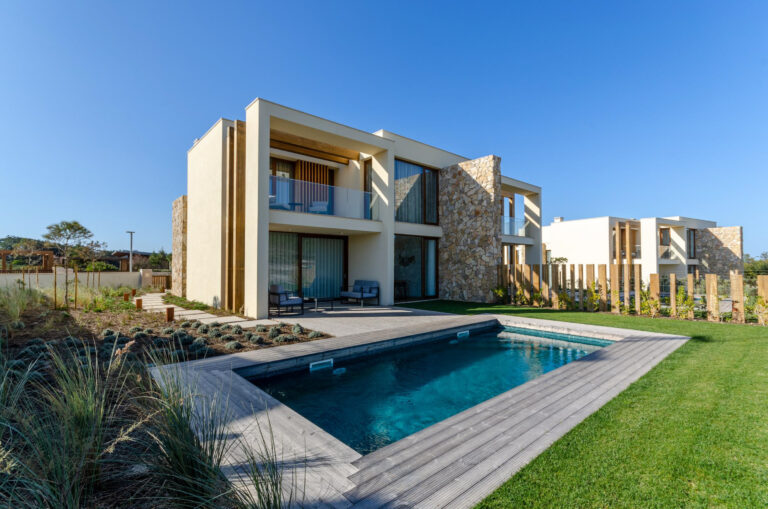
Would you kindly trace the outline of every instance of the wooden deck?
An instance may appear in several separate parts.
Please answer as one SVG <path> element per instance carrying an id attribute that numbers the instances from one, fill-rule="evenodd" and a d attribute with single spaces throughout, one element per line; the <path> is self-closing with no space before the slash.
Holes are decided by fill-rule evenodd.
<path id="1" fill-rule="evenodd" d="M 299 486 L 299 497 L 306 507 L 469 507 L 481 500 L 564 434 L 615 396 L 685 342 L 689 338 L 618 329 L 509 317 L 497 317 L 506 324 L 612 339 L 615 343 L 367 455 L 362 456 L 235 373 L 234 368 L 254 372 L 272 372 L 272 365 L 282 370 L 311 359 L 365 352 L 402 344 L 400 337 L 439 334 L 439 330 L 486 326 L 497 316 L 453 317 L 439 324 L 424 324 L 417 331 L 412 327 L 293 345 L 186 363 L 182 366 L 201 392 L 217 398 L 226 393 L 232 413 L 231 431 L 255 440 L 268 418 L 290 479 Z M 241 454 L 233 450 L 228 459 L 228 474 L 233 475 L 242 465 Z"/>

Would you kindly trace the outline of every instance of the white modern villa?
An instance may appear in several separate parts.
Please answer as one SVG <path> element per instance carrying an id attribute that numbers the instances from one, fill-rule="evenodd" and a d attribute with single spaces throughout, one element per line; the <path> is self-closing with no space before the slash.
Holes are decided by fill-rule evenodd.
<path id="1" fill-rule="evenodd" d="M 541 261 L 542 188 L 501 175 L 501 159 L 493 155 L 471 159 L 383 130 L 369 133 L 258 98 L 246 108 L 245 121 L 219 119 L 188 151 L 188 194 L 174 201 L 174 293 L 261 319 L 268 316 L 268 290 L 275 284 L 305 299 L 331 299 L 358 280 L 377 285 L 378 303 L 389 306 L 398 300 L 436 298 L 491 302 L 500 264 L 513 258 Z M 516 202 L 522 203 L 523 217 L 513 217 Z"/>
<path id="2" fill-rule="evenodd" d="M 584 264 L 635 263 L 642 265 L 642 279 L 647 282 L 651 273 L 657 273 L 663 276 L 674 273 L 683 278 L 688 273 L 713 273 L 727 277 L 731 271 L 743 272 L 743 243 L 741 226 L 718 227 L 716 222 L 679 216 L 669 217 L 651 217 L 639 219 L 605 216 L 585 219 L 568 220 L 558 217 L 549 225 L 543 228 L 543 242 L 546 259 L 565 258 L 567 263 Z"/>

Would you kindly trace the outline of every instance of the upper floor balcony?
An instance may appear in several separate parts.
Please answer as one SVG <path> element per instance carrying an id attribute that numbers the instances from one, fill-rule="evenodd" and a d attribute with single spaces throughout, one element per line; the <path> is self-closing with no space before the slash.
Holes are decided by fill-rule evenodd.
<path id="1" fill-rule="evenodd" d="M 377 196 L 370 192 L 335 186 L 271 175 L 269 190 L 269 203 L 270 209 L 333 216 L 356 219 L 379 220 L 379 201 Z"/>
<path id="2" fill-rule="evenodd" d="M 522 218 L 503 216 L 502 219 L 502 235 L 509 235 L 513 236 L 526 237 L 526 229 L 530 222 Z"/>

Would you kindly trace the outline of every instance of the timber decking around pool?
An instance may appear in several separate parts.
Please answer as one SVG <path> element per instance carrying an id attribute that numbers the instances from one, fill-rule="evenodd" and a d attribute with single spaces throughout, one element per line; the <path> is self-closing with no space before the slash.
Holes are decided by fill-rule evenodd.
<path id="1" fill-rule="evenodd" d="M 484 316 L 448 318 L 440 324 L 428 324 L 417 330 L 390 330 L 256 351 L 242 354 L 186 363 L 199 391 L 214 396 L 228 395 L 232 431 L 250 440 L 258 440 L 259 426 L 263 431 L 266 414 L 282 458 L 304 506 L 321 507 L 470 507 L 481 500 L 554 442 L 648 371 L 688 339 L 684 337 L 549 321 L 488 315 Z M 618 340 L 612 344 L 369 454 L 362 456 L 232 371 L 250 364 L 283 362 L 347 348 L 374 348 L 403 336 L 471 326 L 477 327 L 497 318 L 503 324 Z M 227 474 L 231 476 L 242 467 L 242 455 L 234 450 L 229 457 Z"/>

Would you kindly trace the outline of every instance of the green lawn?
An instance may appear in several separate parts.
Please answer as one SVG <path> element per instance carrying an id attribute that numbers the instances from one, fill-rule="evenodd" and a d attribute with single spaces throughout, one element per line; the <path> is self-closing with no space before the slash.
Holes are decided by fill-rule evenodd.
<path id="1" fill-rule="evenodd" d="M 754 326 L 661 319 L 436 301 L 411 305 L 418 308 L 469 314 L 489 312 L 686 335 L 693 338 L 621 394 L 572 430 L 482 502 L 480 508 L 519 507 L 768 507 L 768 328 Z"/>

